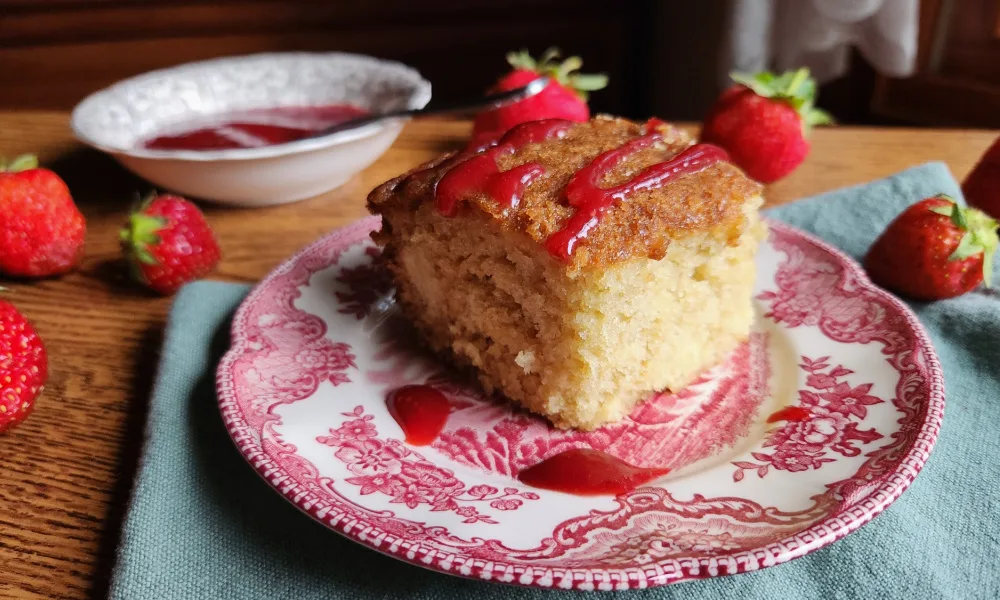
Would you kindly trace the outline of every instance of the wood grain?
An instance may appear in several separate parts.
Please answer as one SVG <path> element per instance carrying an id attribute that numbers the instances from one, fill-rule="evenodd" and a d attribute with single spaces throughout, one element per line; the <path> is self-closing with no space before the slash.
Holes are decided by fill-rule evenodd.
<path id="1" fill-rule="evenodd" d="M 119 529 L 139 454 L 144 414 L 170 300 L 150 296 L 123 280 L 115 234 L 132 199 L 147 187 L 101 154 L 81 148 L 72 140 L 65 113 L 0 113 L 0 156 L 32 151 L 65 178 L 89 221 L 86 260 L 78 271 L 61 279 L 36 282 L 4 282 L 12 291 L 3 293 L 31 318 L 48 346 L 51 361 L 49 385 L 34 414 L 22 426 L 0 438 L 0 599 L 105 597 Z M 409 125 L 393 148 L 376 164 L 338 190 L 302 203 L 268 209 L 205 208 L 222 241 L 224 260 L 215 278 L 234 281 L 255 282 L 297 249 L 330 230 L 364 216 L 363 199 L 373 186 L 439 153 L 460 146 L 470 127 L 464 121 L 426 121 Z M 839 187 L 863 182 L 930 160 L 944 160 L 959 179 L 964 176 L 997 133 L 984 131 L 841 128 L 815 130 L 811 157 L 791 177 L 767 190 L 771 205 Z"/>

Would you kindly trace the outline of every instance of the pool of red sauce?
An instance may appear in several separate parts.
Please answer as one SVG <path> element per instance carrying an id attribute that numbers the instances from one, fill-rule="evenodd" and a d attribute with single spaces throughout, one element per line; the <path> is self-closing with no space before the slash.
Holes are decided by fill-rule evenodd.
<path id="1" fill-rule="evenodd" d="M 669 469 L 636 467 L 604 452 L 590 449 L 572 449 L 554 455 L 520 472 L 517 478 L 522 482 L 536 488 L 586 496 L 624 493 L 668 473 Z M 428 446 L 438 438 L 446 423 L 450 412 L 450 405 L 445 395 L 434 387 L 423 385 L 408 385 L 396 389 L 387 396 L 387 406 L 391 415 L 401 427 L 407 443 L 414 446 Z"/>
<path id="2" fill-rule="evenodd" d="M 609 188 L 600 188 L 599 183 L 610 170 L 633 154 L 662 141 L 662 134 L 653 129 L 664 122 L 654 118 L 646 122 L 647 133 L 600 155 L 573 176 L 564 191 L 566 203 L 576 209 L 560 230 L 549 237 L 544 244 L 551 256 L 567 262 L 571 259 L 575 246 L 598 224 L 603 213 L 619 202 L 625 201 L 634 192 L 661 188 L 675 178 L 698 172 L 728 158 L 724 150 L 711 144 L 695 144 L 668 160 L 648 167 L 626 182 Z M 564 136 L 574 123 L 559 119 L 547 119 L 522 124 L 513 128 L 493 144 L 486 142 L 456 157 L 462 159 L 441 178 L 435 192 L 437 208 L 444 216 L 455 216 L 461 199 L 471 193 L 484 193 L 503 206 L 513 208 L 517 206 L 527 186 L 545 174 L 545 168 L 537 163 L 529 163 L 501 172 L 495 161 L 500 155 L 511 154 L 526 145 Z"/>
<path id="3" fill-rule="evenodd" d="M 781 421 L 804 421 L 809 419 L 811 415 L 809 411 L 803 408 L 795 406 L 787 406 L 771 414 L 766 421 L 768 423 L 773 423 Z"/>
<path id="4" fill-rule="evenodd" d="M 445 426 L 450 410 L 450 405 L 445 395 L 435 388 L 424 385 L 409 385 L 398 388 L 387 396 L 387 405 L 390 413 L 402 429 L 407 443 L 416 446 L 428 446 L 435 441 Z"/>
<path id="5" fill-rule="evenodd" d="M 178 127 L 179 131 L 161 134 L 141 142 L 143 148 L 155 150 L 214 150 L 262 147 L 296 141 L 323 129 L 369 114 L 365 109 L 348 104 L 321 106 L 295 106 L 253 110 L 219 115 L 210 122 L 201 121 L 189 127 Z"/>
<path id="6" fill-rule="evenodd" d="M 518 475 L 518 480 L 532 487 L 584 496 L 599 495 L 616 495 L 628 492 L 668 473 L 670 469 L 636 467 L 602 451 L 590 449 L 570 449 L 556 454 L 535 465 L 521 471 Z"/>

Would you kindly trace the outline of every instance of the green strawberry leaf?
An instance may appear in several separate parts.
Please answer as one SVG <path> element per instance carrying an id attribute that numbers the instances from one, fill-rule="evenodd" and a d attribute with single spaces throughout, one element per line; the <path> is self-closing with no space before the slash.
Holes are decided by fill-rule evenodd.
<path id="1" fill-rule="evenodd" d="M 929 210 L 937 214 L 949 217 L 954 223 L 955 216 L 955 212 L 959 207 L 953 198 L 946 194 L 940 193 L 932 197 L 938 199 L 943 200 L 949 203 L 948 205 L 930 207 Z"/>
<path id="2" fill-rule="evenodd" d="M 734 72 L 729 75 L 736 83 L 743 85 L 752 90 L 758 95 L 763 97 L 770 98 L 776 95 L 776 88 L 772 86 L 776 78 L 773 73 L 765 72 L 753 75 Z"/>
<path id="3" fill-rule="evenodd" d="M 609 79 L 606 74 L 573 74 L 569 79 L 570 84 L 578 91 L 594 91 L 602 89 L 608 85 Z"/>
<path id="4" fill-rule="evenodd" d="M 804 80 L 799 84 L 798 94 L 809 99 L 814 100 L 818 93 L 816 83 L 814 79 L 808 76 L 808 71 Z"/>
<path id="5" fill-rule="evenodd" d="M 608 76 L 604 74 L 584 74 L 576 72 L 584 65 L 582 59 L 578 56 L 571 56 L 560 62 L 561 51 L 557 48 L 553 47 L 546 50 L 538 61 L 532 58 L 526 50 L 507 53 L 507 62 L 516 69 L 526 69 L 551 78 L 563 86 L 573 89 L 583 100 L 587 100 L 588 92 L 602 89 L 608 85 Z"/>
<path id="6" fill-rule="evenodd" d="M 136 248 L 134 255 L 139 262 L 143 264 L 150 265 L 156 265 L 160 263 L 149 251 L 147 247 Z"/>
<path id="7" fill-rule="evenodd" d="M 974 241 L 983 253 L 983 277 L 985 286 L 990 288 L 992 281 L 992 276 L 994 255 L 1000 243 L 997 231 L 998 227 L 998 222 L 985 213 L 975 208 L 966 208 L 962 211 Z"/>
<path id="8" fill-rule="evenodd" d="M 977 242 L 974 235 L 968 231 L 962 238 L 958 246 L 948 258 L 949 261 L 962 260 L 976 255 L 982 252 L 982 248 Z"/>
<path id="9" fill-rule="evenodd" d="M 140 196 L 137 192 L 131 206 L 130 213 L 144 213 L 146 210 L 158 196 L 158 193 L 155 189 L 148 192 L 146 196 Z"/>
<path id="10" fill-rule="evenodd" d="M 827 112 L 810 106 L 807 110 L 804 111 L 806 124 L 811 127 L 812 126 L 831 125 L 836 123 L 832 116 Z"/>
<path id="11" fill-rule="evenodd" d="M 161 244 L 161 238 L 157 233 L 168 223 L 164 217 L 151 216 L 136 212 L 130 215 L 128 223 L 119 233 L 119 238 L 127 254 L 140 264 L 155 265 L 159 263 L 149 249 Z"/>
<path id="12" fill-rule="evenodd" d="M 793 73 L 784 86 L 785 93 L 789 96 L 795 98 L 811 98 L 815 93 L 815 85 L 810 78 L 808 69 L 802 68 Z M 808 88 L 805 90 L 799 89 L 804 87 Z M 812 85 L 806 85 L 808 81 Z"/>
<path id="13" fill-rule="evenodd" d="M 540 58 L 538 62 L 539 65 L 547 65 L 553 62 L 558 59 L 561 55 L 561 50 L 557 47 L 550 47 L 544 51 Z"/>
<path id="14" fill-rule="evenodd" d="M 814 107 L 817 94 L 817 85 L 806 67 L 793 71 L 787 71 L 778 76 L 768 71 L 754 74 L 731 73 L 731 77 L 736 83 L 746 86 L 759 96 L 784 102 L 791 106 L 799 113 L 806 129 L 815 125 L 827 125 L 835 122 L 830 114 Z"/>
<path id="15" fill-rule="evenodd" d="M 538 65 L 526 49 L 519 50 L 521 51 L 507 53 L 506 58 L 507 62 L 516 69 L 537 70 Z"/>
<path id="16" fill-rule="evenodd" d="M 956 248 L 949 257 L 949 261 L 962 260 L 975 257 L 982 254 L 983 259 L 983 280 L 986 287 L 991 287 L 994 256 L 1000 243 L 1000 237 L 997 232 L 999 226 L 997 221 L 978 209 L 963 207 L 944 194 L 937 197 L 953 202 L 950 206 L 931 207 L 931 211 L 937 214 L 948 216 L 953 224 L 965 233 Z"/>
<path id="17" fill-rule="evenodd" d="M 964 231 L 969 231 L 969 224 L 965 212 L 957 203 L 953 203 L 951 217 L 953 224 Z"/>
<path id="18" fill-rule="evenodd" d="M 15 157 L 10 163 L 0 159 L 0 172 L 7 172 L 14 173 L 38 168 L 39 164 L 37 157 L 35 155 L 27 154 Z"/>
<path id="19" fill-rule="evenodd" d="M 580 69 L 583 64 L 582 58 L 578 56 L 571 56 L 566 59 L 557 67 L 555 72 L 557 79 L 563 82 L 568 81 L 568 78 L 571 73 Z"/>

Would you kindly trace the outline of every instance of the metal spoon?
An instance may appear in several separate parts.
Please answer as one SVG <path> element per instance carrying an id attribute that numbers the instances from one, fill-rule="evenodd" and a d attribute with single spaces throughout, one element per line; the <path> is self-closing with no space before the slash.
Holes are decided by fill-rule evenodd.
<path id="1" fill-rule="evenodd" d="M 549 77 L 541 77 L 519 88 L 486 96 L 471 102 L 467 100 L 455 103 L 417 109 L 404 109 L 369 115 L 349 120 L 315 132 L 301 139 L 321 137 L 360 127 L 386 119 L 451 114 L 467 114 L 485 109 L 493 109 L 508 105 L 535 95 L 543 90 L 549 82 Z"/>

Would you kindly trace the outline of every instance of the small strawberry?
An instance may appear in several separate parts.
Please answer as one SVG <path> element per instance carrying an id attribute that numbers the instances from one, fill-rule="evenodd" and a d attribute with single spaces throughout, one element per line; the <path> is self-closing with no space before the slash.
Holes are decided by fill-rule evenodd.
<path id="1" fill-rule="evenodd" d="M 962 191 L 969 205 L 979 208 L 994 218 L 1000 219 L 1000 138 L 998 138 L 986 152 L 962 184 Z"/>
<path id="2" fill-rule="evenodd" d="M 25 420 L 33 409 L 35 401 L 42 391 L 47 377 L 47 355 L 42 341 L 24 316 L 10 303 L 0 300 L 0 434 Z"/>
<path id="3" fill-rule="evenodd" d="M 872 281 L 887 289 L 918 300 L 933 300 L 955 297 L 975 289 L 983 281 L 989 287 L 992 271 L 993 256 L 998 245 L 997 222 L 978 209 L 961 207 L 947 196 L 942 195 L 922 200 L 905 210 L 893 221 L 876 241 L 865 258 L 864 265 Z"/>
<path id="4" fill-rule="evenodd" d="M 806 135 L 811 126 L 832 123 L 831 117 L 825 112 L 814 107 L 817 86 L 806 68 L 778 75 L 766 72 L 750 75 L 734 73 L 730 76 L 739 84 L 724 91 L 706 117 L 701 135 L 702 141 L 723 147 L 729 154 L 733 162 L 753 178 L 763 183 L 771 183 L 791 173 L 805 158 L 810 150 Z"/>
<path id="5" fill-rule="evenodd" d="M 15 277 L 37 278 L 63 274 L 73 269 L 82 258 L 86 226 L 84 218 L 74 203 L 66 184 L 52 171 L 38 167 L 37 158 L 25 154 L 8 163 L 0 160 L 0 274 Z"/>
<path id="6" fill-rule="evenodd" d="M 120 238 L 124 252 L 132 267 L 133 273 L 137 280 L 164 295 L 174 294 L 183 284 L 205 276 L 216 267 L 221 255 L 215 236 L 200 210 L 193 204 L 185 199 L 172 195 L 158 195 L 148 199 L 131 215 L 127 224 L 120 232 Z"/>
<path id="7" fill-rule="evenodd" d="M 575 72 L 582 66 L 582 60 L 576 55 L 558 63 L 560 52 L 557 48 L 549 48 L 537 62 L 526 50 L 508 53 L 506 59 L 514 70 L 504 76 L 489 90 L 493 93 L 502 92 L 522 87 L 542 76 L 548 76 L 552 81 L 538 94 L 509 105 L 482 112 L 476 117 L 473 130 L 473 144 L 481 143 L 485 140 L 498 138 L 515 125 L 534 120 L 557 118 L 578 122 L 589 121 L 590 113 L 587 103 L 588 92 L 603 89 L 609 80 L 606 75 L 586 75 Z"/>

